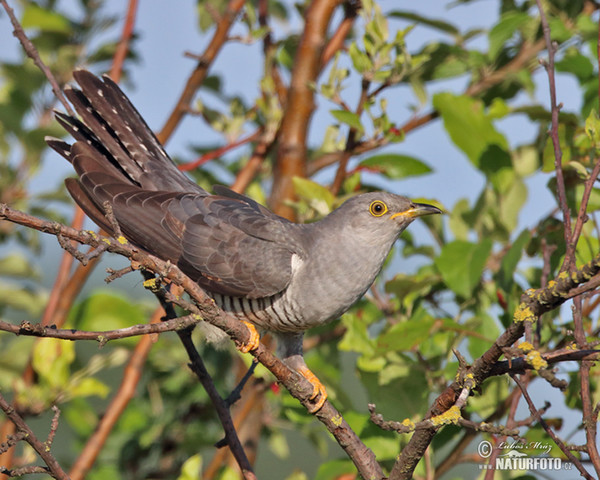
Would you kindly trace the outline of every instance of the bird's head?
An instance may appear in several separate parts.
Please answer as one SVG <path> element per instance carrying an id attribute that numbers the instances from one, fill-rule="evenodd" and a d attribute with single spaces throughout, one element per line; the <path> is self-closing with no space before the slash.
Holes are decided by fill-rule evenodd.
<path id="1" fill-rule="evenodd" d="M 381 240 L 390 239 L 394 240 L 412 221 L 421 216 L 442 213 L 440 209 L 431 205 L 413 202 L 406 197 L 384 192 L 369 192 L 351 198 L 329 216 L 336 217 L 337 221 L 343 219 L 345 225 L 350 227 L 355 235 Z"/>

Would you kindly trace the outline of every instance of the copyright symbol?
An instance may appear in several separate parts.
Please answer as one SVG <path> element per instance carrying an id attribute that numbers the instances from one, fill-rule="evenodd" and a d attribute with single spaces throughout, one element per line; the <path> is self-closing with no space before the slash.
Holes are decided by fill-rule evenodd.
<path id="1" fill-rule="evenodd" d="M 491 455 L 493 448 L 492 444 L 488 441 L 484 441 L 480 442 L 477 448 L 478 454 L 483 458 L 487 458 Z"/>

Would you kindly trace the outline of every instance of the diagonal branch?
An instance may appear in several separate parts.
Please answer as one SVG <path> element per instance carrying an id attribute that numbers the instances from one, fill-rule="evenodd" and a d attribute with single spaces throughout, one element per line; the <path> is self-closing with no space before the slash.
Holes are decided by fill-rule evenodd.
<path id="1" fill-rule="evenodd" d="M 23 419 L 10 404 L 6 400 L 0 393 L 0 408 L 14 425 L 24 441 L 26 441 L 36 452 L 45 463 L 47 465 L 49 473 L 57 480 L 69 480 L 68 476 L 61 467 L 51 452 L 48 444 L 39 440 L 34 433 Z"/>
<path id="2" fill-rule="evenodd" d="M 563 272 L 545 287 L 534 290 L 528 290 L 522 295 L 520 304 L 515 311 L 513 322 L 485 353 L 475 361 L 468 370 L 468 374 L 474 381 L 476 385 L 480 385 L 492 374 L 494 367 L 507 348 L 511 347 L 523 334 L 527 323 L 537 322 L 542 314 L 557 308 L 572 297 L 576 292 L 580 294 L 588 284 L 600 271 L 600 254 L 585 265 L 570 274 Z M 390 480 L 399 480 L 412 478 L 413 472 L 437 432 L 434 428 L 417 430 L 398 457 L 390 474 Z M 460 378 L 447 387 L 435 400 L 429 410 L 426 417 L 439 416 L 452 407 L 463 388 Z"/>
<path id="3" fill-rule="evenodd" d="M 526 388 L 523 384 L 523 382 L 513 375 L 512 377 L 521 391 L 523 396 L 527 403 L 532 416 L 537 420 L 547 433 L 566 456 L 570 462 L 574 464 L 579 471 L 582 477 L 586 478 L 588 480 L 593 480 L 593 477 L 587 472 L 578 458 L 574 456 L 567 446 L 564 443 L 554 432 L 542 417 L 540 413 L 535 406 Z"/>
<path id="4" fill-rule="evenodd" d="M 562 167 L 562 152 L 558 133 L 559 115 L 559 107 L 557 103 L 554 58 L 557 47 L 551 38 L 550 28 L 542 5 L 541 0 L 536 0 L 536 2 L 540 15 L 545 44 L 548 54 L 548 62 L 542 62 L 548 77 L 550 98 L 551 116 L 551 127 L 550 134 L 554 150 L 557 190 L 559 205 L 563 215 L 565 244 L 567 249 L 564 262 L 561 270 L 569 270 L 569 266 L 575 261 L 575 246 L 572 241 L 570 210 L 567 203 L 564 177 Z"/>
<path id="5" fill-rule="evenodd" d="M 54 76 L 47 65 L 42 61 L 36 48 L 29 38 L 26 35 L 21 25 L 15 15 L 13 10 L 5 0 L 0 0 L 0 3 L 6 12 L 10 20 L 13 27 L 13 35 L 18 38 L 26 54 L 32 59 L 34 63 L 45 75 L 50 85 L 55 96 L 61 103 L 69 114 L 74 116 L 75 114 L 70 105 L 66 100 L 60 87 Z"/>
<path id="6" fill-rule="evenodd" d="M 217 25 L 216 30 L 211 41 L 204 52 L 201 56 L 194 70 L 190 76 L 173 110 L 162 129 L 157 135 L 160 143 L 164 145 L 170 137 L 190 107 L 193 98 L 197 90 L 203 83 L 208 73 L 209 68 L 215 59 L 227 39 L 228 33 L 234 21 L 245 3 L 245 0 L 230 0 L 223 15 Z"/>

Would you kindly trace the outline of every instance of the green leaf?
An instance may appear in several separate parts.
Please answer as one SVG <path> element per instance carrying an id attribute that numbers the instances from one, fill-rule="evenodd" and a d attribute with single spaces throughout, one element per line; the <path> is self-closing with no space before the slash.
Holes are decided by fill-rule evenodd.
<path id="1" fill-rule="evenodd" d="M 10 254 L 0 259 L 0 274 L 13 277 L 24 278 L 40 278 L 40 273 L 35 267 L 24 255 L 16 253 L 17 254 Z"/>
<path id="2" fill-rule="evenodd" d="M 296 195 L 302 199 L 308 202 L 310 206 L 322 214 L 327 214 L 333 207 L 335 200 L 334 196 L 329 189 L 323 186 L 318 183 L 308 179 L 300 177 L 294 177 L 292 179 Z"/>
<path id="3" fill-rule="evenodd" d="M 491 116 L 484 111 L 482 102 L 463 95 L 459 96 L 449 93 L 439 93 L 434 96 L 433 102 L 434 106 L 440 113 L 443 119 L 445 127 L 454 143 L 467 155 L 471 162 L 487 176 L 498 191 L 503 192 L 509 187 L 514 178 L 514 173 L 507 140 L 493 125 Z"/>
<path id="4" fill-rule="evenodd" d="M 508 150 L 508 143 L 505 137 L 496 130 L 491 120 L 484 111 L 482 102 L 463 95 L 456 95 L 449 93 L 437 93 L 433 99 L 434 107 L 439 111 L 443 119 L 445 127 L 453 141 L 468 157 L 477 168 L 482 168 L 482 155 L 492 146 L 496 146 L 501 149 Z"/>
<path id="5" fill-rule="evenodd" d="M 569 49 L 561 59 L 555 63 L 556 70 L 560 72 L 566 72 L 574 74 L 580 83 L 586 82 L 587 81 L 594 77 L 594 67 L 589 58 L 582 54 L 576 49 Z"/>
<path id="6" fill-rule="evenodd" d="M 525 248 L 529 242 L 531 237 L 529 230 L 524 230 L 511 245 L 509 250 L 502 259 L 499 272 L 498 273 L 498 282 L 501 288 L 508 292 L 513 282 L 514 273 L 516 269 L 517 265 L 521 258 Z"/>
<path id="7" fill-rule="evenodd" d="M 439 257 L 435 259 L 435 264 L 440 272 L 447 286 L 460 296 L 466 298 L 471 296 L 475 288 L 479 283 L 492 246 L 492 241 L 487 238 L 476 244 L 460 240 L 454 241 L 445 245 L 440 253 Z"/>
<path id="8" fill-rule="evenodd" d="M 21 22 L 24 29 L 32 28 L 36 28 L 46 32 L 70 33 L 71 27 L 68 19 L 59 13 L 41 7 L 34 3 L 28 3 L 24 10 Z"/>
<path id="9" fill-rule="evenodd" d="M 183 464 L 181 468 L 181 472 L 177 479 L 178 480 L 200 480 L 202 477 L 202 456 L 199 454 L 195 454 L 187 459 Z"/>
<path id="10" fill-rule="evenodd" d="M 489 55 L 491 59 L 495 59 L 504 46 L 506 41 L 512 38 L 517 30 L 526 23 L 533 19 L 526 13 L 512 10 L 504 13 L 499 21 L 490 31 L 488 36 L 489 42 Z"/>
<path id="11" fill-rule="evenodd" d="M 269 434 L 268 441 L 269 446 L 270 450 L 274 453 L 277 458 L 281 459 L 285 459 L 289 458 L 290 454 L 290 449 L 288 444 L 287 439 L 283 433 L 279 431 L 274 431 Z"/>
<path id="12" fill-rule="evenodd" d="M 585 124 L 585 131 L 588 137 L 592 142 L 594 146 L 598 147 L 600 144 L 600 120 L 595 110 L 593 108 L 586 119 Z"/>
<path id="13" fill-rule="evenodd" d="M 48 385 L 59 388 L 64 388 L 69 381 L 70 373 L 70 366 L 75 358 L 74 342 L 66 342 L 63 340 L 52 338 L 44 338 L 37 342 L 33 350 L 32 361 L 32 367 L 40 378 Z"/>
<path id="14" fill-rule="evenodd" d="M 409 350 L 423 342 L 429 337 L 432 329 L 436 320 L 421 309 L 416 315 L 408 321 L 393 325 L 386 334 L 378 337 L 377 342 L 377 352 L 380 353 Z"/>
<path id="15" fill-rule="evenodd" d="M 76 379 L 69 384 L 66 390 L 70 397 L 76 397 L 97 396 L 103 398 L 107 396 L 110 391 L 109 387 L 98 379 L 91 377 L 87 377 L 82 379 Z"/>
<path id="16" fill-rule="evenodd" d="M 98 331 L 109 330 L 127 327 L 136 324 L 141 324 L 146 323 L 147 319 L 144 311 L 141 306 L 133 304 L 123 297 L 113 293 L 103 292 L 96 292 L 85 300 L 73 310 L 72 321 L 75 327 L 84 330 Z M 136 338 L 126 338 L 118 341 L 133 344 L 137 343 Z"/>
<path id="17" fill-rule="evenodd" d="M 360 371 L 360 377 L 369 394 L 369 401 L 377 405 L 377 411 L 385 417 L 398 419 L 411 418 L 415 416 L 421 417 L 427 411 L 427 401 L 429 389 L 426 376 L 420 368 L 415 368 L 415 361 L 400 359 L 398 361 L 386 366 L 380 374 Z M 392 380 L 382 383 L 381 374 Z"/>
<path id="18" fill-rule="evenodd" d="M 468 350 L 472 359 L 477 359 L 489 349 L 494 340 L 499 334 L 498 326 L 494 318 L 484 312 L 480 312 L 476 317 L 467 321 L 465 326 L 469 328 L 472 331 L 480 334 L 486 338 L 481 338 L 472 335 L 468 337 Z"/>
<path id="19" fill-rule="evenodd" d="M 352 351 L 367 354 L 372 354 L 374 350 L 373 342 L 370 338 L 367 329 L 367 323 L 363 321 L 361 317 L 352 311 L 342 315 L 342 323 L 347 328 L 341 340 L 338 345 L 338 348 L 343 351 Z"/>
<path id="20" fill-rule="evenodd" d="M 314 480 L 328 480 L 340 478 L 347 474 L 356 474 L 356 468 L 350 460 L 339 459 L 341 460 L 332 460 L 321 464 L 318 469 Z"/>
<path id="21" fill-rule="evenodd" d="M 331 113 L 334 118 L 340 122 L 344 123 L 355 129 L 360 133 L 363 133 L 364 129 L 360 120 L 360 116 L 353 112 L 348 111 L 344 110 L 331 110 Z"/>
<path id="22" fill-rule="evenodd" d="M 355 70 L 360 74 L 362 74 L 373 69 L 373 64 L 371 60 L 367 54 L 359 49 L 356 42 L 352 42 L 348 50 L 348 54 L 349 54 Z"/>
<path id="23" fill-rule="evenodd" d="M 358 164 L 357 169 L 364 169 L 379 172 L 392 179 L 399 179 L 414 176 L 424 175 L 433 171 L 430 167 L 420 160 L 411 156 L 396 154 L 382 154 L 370 157 L 362 161 Z"/>
<path id="24" fill-rule="evenodd" d="M 0 306 L 8 306 L 12 308 L 26 312 L 32 316 L 35 317 L 39 315 L 45 306 L 47 299 L 46 293 L 33 291 L 29 289 L 3 282 L 0 282 Z"/>
<path id="25" fill-rule="evenodd" d="M 411 11 L 396 10 L 387 14 L 388 17 L 393 17 L 400 18 L 416 22 L 417 23 L 428 26 L 452 35 L 459 35 L 460 33 L 459 29 L 453 25 L 447 22 L 442 20 L 425 17 Z"/>

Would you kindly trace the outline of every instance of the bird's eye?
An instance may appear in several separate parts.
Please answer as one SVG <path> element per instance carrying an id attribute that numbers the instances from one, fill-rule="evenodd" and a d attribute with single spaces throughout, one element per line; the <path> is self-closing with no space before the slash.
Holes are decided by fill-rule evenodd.
<path id="1" fill-rule="evenodd" d="M 388 209 L 385 203 L 381 201 L 377 200 L 371 203 L 369 209 L 370 213 L 375 217 L 379 217 L 385 214 L 388 210 Z"/>

